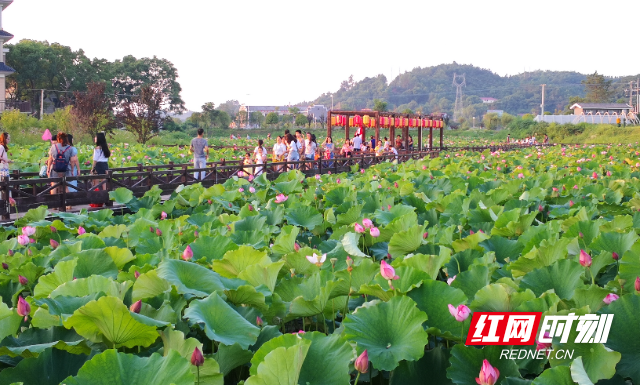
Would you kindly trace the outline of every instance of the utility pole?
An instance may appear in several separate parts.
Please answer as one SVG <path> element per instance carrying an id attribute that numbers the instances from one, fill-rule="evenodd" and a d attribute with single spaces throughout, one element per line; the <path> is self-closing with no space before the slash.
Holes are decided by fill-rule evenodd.
<path id="1" fill-rule="evenodd" d="M 454 121 L 459 121 L 463 114 L 463 102 L 462 98 L 463 96 L 462 87 L 466 87 L 466 81 L 465 74 L 459 75 L 454 73 L 453 82 L 453 86 L 456 87 L 456 97 L 454 109 L 454 118 L 453 116 Z M 457 78 L 463 79 L 461 81 L 457 81 Z"/>
<path id="2" fill-rule="evenodd" d="M 640 114 L 640 78 L 637 79 L 636 98 L 636 116 L 639 112 Z"/>
<path id="3" fill-rule="evenodd" d="M 43 110 L 44 94 L 44 89 L 41 89 L 40 104 L 40 120 L 43 120 L 43 114 L 44 108 Z"/>
<path id="4" fill-rule="evenodd" d="M 545 90 L 546 84 L 543 84 L 541 85 L 542 89 L 542 97 L 541 110 L 541 114 L 543 121 L 544 119 L 544 113 L 545 95 Z"/>
<path id="5" fill-rule="evenodd" d="M 633 106 L 633 102 L 634 88 L 633 81 L 629 81 L 630 85 L 629 91 L 630 89 L 630 94 L 629 104 L 632 108 Z"/>

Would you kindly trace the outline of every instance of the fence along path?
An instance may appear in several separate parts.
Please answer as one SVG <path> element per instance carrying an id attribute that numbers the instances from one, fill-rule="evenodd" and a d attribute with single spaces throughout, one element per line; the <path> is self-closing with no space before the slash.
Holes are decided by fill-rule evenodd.
<path id="1" fill-rule="evenodd" d="M 4 178 L 0 183 L 0 217 L 4 220 L 10 220 L 10 214 L 17 211 L 23 213 L 30 209 L 45 205 L 52 209 L 66 211 L 67 206 L 80 206 L 95 203 L 111 206 L 113 202 L 109 198 L 109 192 L 124 187 L 132 191 L 135 197 L 141 197 L 156 184 L 164 194 L 171 194 L 178 186 L 199 183 L 206 187 L 223 182 L 235 176 L 241 171 L 254 173 L 256 168 L 261 168 L 269 180 L 275 179 L 282 173 L 297 168 L 307 176 L 331 172 L 335 174 L 351 170 L 351 166 L 358 165 L 362 168 L 367 168 L 373 165 L 396 159 L 400 162 L 427 157 L 438 157 L 441 151 L 469 151 L 500 150 L 504 151 L 530 147 L 532 145 L 513 145 L 505 144 L 491 146 L 452 147 L 423 151 L 400 151 L 398 156 L 392 155 L 379 156 L 371 155 L 363 155 L 346 158 L 341 157 L 330 160 L 321 159 L 312 161 L 306 160 L 291 162 L 268 162 L 264 164 L 243 165 L 241 160 L 206 163 L 206 168 L 196 169 L 190 164 L 172 164 L 160 165 L 117 168 L 108 170 L 106 175 L 91 175 L 88 170 L 83 170 L 81 175 L 72 177 L 40 178 L 37 173 L 22 173 L 17 170 L 12 173 L 11 178 Z M 196 179 L 195 174 L 205 173 L 204 180 Z M 15 200 L 15 206 L 10 206 L 8 196 Z"/>

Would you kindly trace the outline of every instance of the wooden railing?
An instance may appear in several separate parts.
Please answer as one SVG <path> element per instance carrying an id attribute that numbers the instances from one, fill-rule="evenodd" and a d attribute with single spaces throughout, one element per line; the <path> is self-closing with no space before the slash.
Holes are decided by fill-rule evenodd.
<path id="1" fill-rule="evenodd" d="M 106 175 L 90 175 L 86 169 L 78 176 L 70 176 L 51 178 L 39 178 L 37 173 L 23 173 L 16 171 L 0 182 L 0 216 L 5 220 L 10 219 L 10 213 L 21 212 L 43 205 L 65 212 L 67 206 L 76 206 L 94 203 L 110 205 L 109 192 L 121 187 L 131 190 L 135 196 L 139 197 L 156 185 L 166 194 L 172 193 L 178 186 L 197 183 L 201 183 L 206 187 L 223 182 L 239 174 L 239 172 L 254 174 L 264 173 L 269 180 L 275 179 L 282 173 L 296 168 L 306 175 L 346 172 L 355 164 L 364 169 L 376 164 L 392 160 L 405 161 L 439 156 L 441 150 L 435 149 L 430 151 L 400 151 L 398 155 L 375 156 L 371 154 L 348 157 L 339 157 L 329 160 L 324 159 L 260 164 L 244 165 L 238 160 L 226 162 L 208 162 L 205 168 L 196 169 L 190 164 L 172 164 L 148 166 L 127 167 L 108 170 Z M 492 146 L 450 147 L 443 151 L 483 151 L 487 149 L 504 151 L 528 147 L 523 145 L 498 145 Z M 10 196 L 15 203 L 11 206 L 7 196 Z M 204 173 L 204 179 L 195 178 L 200 176 Z"/>

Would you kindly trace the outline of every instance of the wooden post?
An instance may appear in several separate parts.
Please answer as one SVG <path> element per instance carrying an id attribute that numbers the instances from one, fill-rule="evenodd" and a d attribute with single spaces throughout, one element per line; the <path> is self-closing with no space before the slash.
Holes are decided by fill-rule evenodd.
<path id="1" fill-rule="evenodd" d="M 375 132 L 375 138 L 376 146 L 379 146 L 380 136 L 380 120 L 379 122 L 380 117 L 378 113 L 378 119 L 376 123 Z M 375 151 L 375 148 L 374 149 Z"/>
<path id="2" fill-rule="evenodd" d="M 433 128 L 431 125 L 429 128 L 429 150 L 432 150 L 433 148 Z"/>
<path id="3" fill-rule="evenodd" d="M 443 134 L 444 128 L 442 127 L 444 126 L 440 127 L 440 150 L 444 149 L 443 148 Z"/>
<path id="4" fill-rule="evenodd" d="M 418 149 L 419 151 L 423 151 L 422 141 L 423 143 L 422 136 L 422 122 L 418 128 Z"/>
<path id="5" fill-rule="evenodd" d="M 395 126 L 391 126 L 389 132 L 389 136 L 390 144 L 395 146 Z"/>
<path id="6" fill-rule="evenodd" d="M 408 143 L 409 127 L 403 127 L 403 133 L 402 131 L 403 137 L 403 144 L 405 151 L 407 151 L 409 150 Z"/>
<path id="7" fill-rule="evenodd" d="M 332 111 L 331 110 L 328 112 L 327 121 L 327 136 L 331 136 L 332 131 L 332 127 L 331 122 Z"/>
<path id="8" fill-rule="evenodd" d="M 59 207 L 59 211 L 66 212 L 66 177 L 63 175 L 61 178 L 60 187 L 57 187 L 61 190 L 60 195 L 60 203 L 61 207 Z"/>
<path id="9" fill-rule="evenodd" d="M 107 170 L 106 173 L 106 185 L 105 187 L 107 192 L 109 192 L 113 190 L 113 185 L 112 180 L 113 174 L 113 170 Z M 107 207 L 112 207 L 113 205 L 113 201 L 109 200 L 108 200 L 105 205 Z"/>
<path id="10" fill-rule="evenodd" d="M 2 187 L 1 187 L 3 202 L 2 200 L 4 208 L 3 206 L 4 211 L 2 215 L 2 219 L 7 220 L 11 219 L 10 218 L 11 212 L 11 208 L 12 208 L 9 202 L 9 199 L 10 191 L 8 183 L 9 179 L 8 177 L 3 177 L 2 180 Z"/>
<path id="11" fill-rule="evenodd" d="M 347 122 L 344 127 L 345 129 L 345 140 L 348 139 L 350 139 L 349 133 L 349 129 L 348 120 L 347 118 Z"/>

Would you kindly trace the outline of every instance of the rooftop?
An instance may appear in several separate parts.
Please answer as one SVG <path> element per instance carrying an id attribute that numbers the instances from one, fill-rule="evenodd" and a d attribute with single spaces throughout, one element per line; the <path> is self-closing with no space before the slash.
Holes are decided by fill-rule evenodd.
<path id="1" fill-rule="evenodd" d="M 621 103 L 576 103 L 569 108 L 571 109 L 577 108 L 588 109 L 628 109 L 632 107 L 627 104 Z"/>
<path id="2" fill-rule="evenodd" d="M 16 72 L 15 71 L 15 69 L 6 65 L 4 62 L 0 62 L 0 73 L 6 73 L 4 74 Z"/>
<path id="3" fill-rule="evenodd" d="M 14 36 L 14 35 L 10 33 L 0 29 L 0 39 L 1 39 L 5 41 L 11 40 Z"/>

